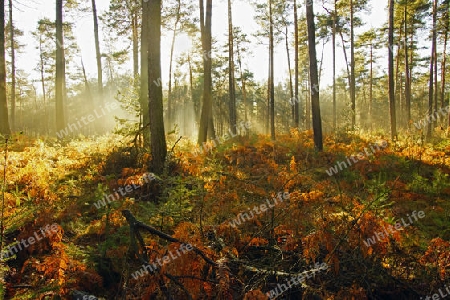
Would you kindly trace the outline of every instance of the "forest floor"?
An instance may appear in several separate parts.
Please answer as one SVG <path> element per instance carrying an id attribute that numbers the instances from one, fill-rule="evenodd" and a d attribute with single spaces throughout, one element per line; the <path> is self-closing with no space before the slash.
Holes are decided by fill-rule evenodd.
<path id="1" fill-rule="evenodd" d="M 4 279 L 0 286 L 5 299 L 94 299 L 93 295 L 105 299 L 269 299 L 380 299 L 425 299 L 436 294 L 444 299 L 450 292 L 450 139 L 435 140 L 432 144 L 422 144 L 419 138 L 408 138 L 394 143 L 385 141 L 383 136 L 364 137 L 341 134 L 324 138 L 324 152 L 314 151 L 311 132 L 292 132 L 273 141 L 264 136 L 235 137 L 219 145 L 208 153 L 192 154 L 194 144 L 170 136 L 167 168 L 161 176 L 153 176 L 148 170 L 151 158 L 147 151 L 134 147 L 124 137 L 116 136 L 77 139 L 66 143 L 17 136 L 8 143 L 5 175 L 2 179 L 4 236 L 1 269 Z M 6 144 L 2 143 L 0 170 L 3 176 Z M 155 267 L 144 273 L 143 261 L 150 262 Z M 17 252 L 13 257 L 5 253 Z"/>

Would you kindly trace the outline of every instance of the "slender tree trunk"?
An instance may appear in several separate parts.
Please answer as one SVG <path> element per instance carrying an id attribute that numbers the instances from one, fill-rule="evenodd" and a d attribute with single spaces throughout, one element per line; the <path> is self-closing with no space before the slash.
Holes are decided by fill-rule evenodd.
<path id="1" fill-rule="evenodd" d="M 346 67 L 347 73 L 348 84 L 350 88 L 351 86 L 351 74 L 350 72 L 348 60 L 347 53 L 346 51 L 344 38 L 342 32 L 340 31 L 339 33 L 341 38 L 343 51 Z"/>
<path id="2" fill-rule="evenodd" d="M 293 86 L 291 69 L 290 56 L 289 50 L 288 35 L 288 26 L 286 23 L 285 30 L 285 45 L 286 49 L 288 66 L 289 78 L 289 83 L 290 99 L 293 99 L 294 95 Z M 291 118 L 292 122 L 288 122 L 291 124 L 294 123 L 295 115 L 295 108 L 292 104 L 291 107 Z"/>
<path id="3" fill-rule="evenodd" d="M 332 37 L 332 49 L 333 71 L 333 76 L 332 74 L 333 80 L 332 86 L 333 92 L 333 131 L 335 132 L 337 128 L 337 113 L 336 92 L 336 39 L 337 7 L 337 0 L 334 0 L 333 20 Z M 369 109 L 369 116 L 370 114 L 370 107 Z"/>
<path id="4" fill-rule="evenodd" d="M 391 140 L 395 140 L 397 136 L 396 129 L 395 91 L 394 74 L 394 60 L 393 56 L 394 34 L 394 0 L 389 0 L 389 22 L 388 43 L 389 47 L 388 52 L 388 65 L 389 87 L 390 120 L 391 132 Z"/>
<path id="5" fill-rule="evenodd" d="M 167 118 L 169 126 L 172 126 L 173 122 L 173 118 L 172 97 L 172 74 L 173 60 L 173 56 L 176 38 L 178 24 L 180 20 L 180 15 L 181 1 L 177 0 L 177 5 L 176 20 L 174 26 L 172 38 L 170 54 L 169 69 L 168 93 L 168 105 Z"/>
<path id="6" fill-rule="evenodd" d="M 436 24 L 437 4 L 437 0 L 434 0 L 433 5 L 433 11 L 432 15 L 433 19 L 432 36 L 432 42 L 431 51 L 429 77 L 429 89 L 428 114 L 429 116 L 434 115 L 433 107 L 434 93 L 434 64 L 436 57 L 435 58 L 436 48 Z M 432 132 L 433 122 L 427 122 L 427 129 L 426 138 L 429 142 L 432 136 Z"/>
<path id="7" fill-rule="evenodd" d="M 436 41 L 437 37 L 437 30 L 436 33 L 435 40 L 433 41 L 435 45 L 434 48 L 434 95 L 434 111 L 437 112 L 438 110 L 438 96 L 439 92 L 438 77 L 438 57 Z M 437 117 L 434 121 L 434 125 L 436 128 L 438 120 L 438 118 Z M 436 2 L 436 6 L 437 8 L 437 4 Z M 438 0 L 436 0 L 437 3 Z M 434 25 L 437 26 L 437 25 L 438 24 Z M 437 15 L 437 10 L 436 13 Z"/>
<path id="8" fill-rule="evenodd" d="M 11 119 L 10 126 L 13 131 L 16 125 L 15 117 L 16 101 L 16 74 L 15 57 L 14 34 L 13 16 L 12 11 L 12 0 L 8 0 L 9 10 L 9 14 L 10 32 L 10 36 L 11 58 Z"/>
<path id="9" fill-rule="evenodd" d="M 408 45 L 408 29 L 407 8 L 407 4 L 405 4 L 404 11 L 404 27 L 405 25 L 404 32 L 405 30 L 404 37 L 405 60 L 405 100 L 406 118 L 407 128 L 410 128 L 411 114 L 411 82 L 409 62 Z"/>
<path id="10" fill-rule="evenodd" d="M 134 12 L 132 18 L 132 38 L 133 66 L 133 74 L 135 77 L 138 76 L 139 72 L 139 51 L 138 30 L 138 25 L 137 14 L 138 13 Z"/>
<path id="11" fill-rule="evenodd" d="M 296 0 L 294 0 L 294 32 L 295 30 L 294 37 L 295 56 L 294 79 L 295 91 L 294 116 L 294 120 L 295 126 L 298 130 L 300 121 L 299 120 L 299 92 L 298 88 L 299 84 L 299 44 L 298 29 L 299 31 L 298 24 L 298 18 L 297 5 Z"/>
<path id="12" fill-rule="evenodd" d="M 310 130 L 311 128 L 311 100 L 310 93 L 307 93 L 305 107 L 305 115 L 306 113 L 305 120 L 305 126 L 306 130 Z M 310 75 L 310 71 L 308 71 L 307 86 L 307 91 L 310 91 L 311 87 Z"/>
<path id="13" fill-rule="evenodd" d="M 306 5 L 306 13 L 308 32 L 308 46 L 310 66 L 310 78 L 311 86 L 310 91 L 311 99 L 312 115 L 314 138 L 314 144 L 317 151 L 323 151 L 322 130 L 320 108 L 318 82 L 318 73 L 317 64 L 315 36 L 315 28 L 314 19 L 313 4 L 310 5 Z"/>
<path id="14" fill-rule="evenodd" d="M 449 2 L 445 2 L 444 7 L 445 8 L 444 19 L 445 24 L 444 31 L 444 46 L 442 58 L 441 69 L 441 108 L 444 108 L 446 103 L 446 95 L 445 91 L 446 79 L 446 61 L 447 45 L 448 41 L 449 25 L 449 18 L 450 18 L 449 14 L 450 4 Z M 450 111 L 447 118 L 449 123 L 445 122 L 443 123 L 449 127 L 450 127 Z M 450 105 L 450 103 L 447 104 Z"/>
<path id="15" fill-rule="evenodd" d="M 190 100 L 193 105 L 195 117 L 195 121 L 198 123 L 200 119 L 200 112 L 199 108 L 198 101 L 194 101 L 193 88 L 193 72 L 190 54 L 189 52 L 188 57 L 189 76 L 190 96 Z"/>
<path id="16" fill-rule="evenodd" d="M 370 126 L 369 124 L 371 131 L 373 128 L 372 122 L 373 118 L 373 46 L 371 43 L 370 48 L 370 73 L 369 92 L 369 104 L 368 119 Z"/>
<path id="17" fill-rule="evenodd" d="M 212 40 L 211 32 L 212 12 L 212 0 L 207 0 L 206 19 L 204 15 L 203 0 L 200 0 L 200 17 L 203 55 L 204 75 L 203 102 L 201 114 L 198 141 L 200 145 L 207 141 L 208 131 L 214 135 L 214 131 L 212 119 L 212 74 L 211 76 L 212 68 L 211 54 Z"/>
<path id="18" fill-rule="evenodd" d="M 46 94 L 45 80 L 44 69 L 45 64 L 44 63 L 43 53 L 42 44 L 42 37 L 40 34 L 39 39 L 39 43 L 40 63 L 40 69 L 41 85 L 43 96 L 44 113 L 45 121 L 44 132 L 48 134 L 49 133 L 48 118 L 47 113 Z"/>
<path id="19" fill-rule="evenodd" d="M 445 21 L 446 19 L 446 24 L 443 35 L 444 35 L 444 46 L 442 55 L 441 68 L 441 91 L 440 95 L 441 101 L 441 108 L 444 108 L 445 104 L 445 90 L 446 78 L 445 74 L 446 66 L 446 57 L 447 49 L 448 35 L 449 25 L 448 10 L 447 8 L 446 14 Z M 448 2 L 446 3 L 447 7 L 449 6 Z"/>
<path id="20" fill-rule="evenodd" d="M 323 67 L 323 61 L 324 51 L 325 43 L 325 39 L 323 39 L 322 44 L 322 49 L 321 54 L 320 65 L 318 73 L 318 77 L 319 87 L 320 85 L 321 78 Z"/>
<path id="21" fill-rule="evenodd" d="M 161 78 L 161 54 L 160 50 L 161 44 L 161 0 L 149 0 L 149 4 L 148 51 L 148 72 L 149 98 L 150 118 L 151 144 L 152 163 L 153 171 L 157 174 L 163 174 L 164 166 L 167 150 L 165 135 L 163 115 L 163 101 L 162 86 L 153 83 Z"/>
<path id="22" fill-rule="evenodd" d="M 95 49 L 96 53 L 97 73 L 97 74 L 98 96 L 100 101 L 100 104 L 103 104 L 103 86 L 102 69 L 101 54 L 100 49 L 99 34 L 99 30 L 97 13 L 96 4 L 95 0 L 92 0 L 92 5 L 93 17 L 94 27 Z"/>
<path id="23" fill-rule="evenodd" d="M 83 77 L 84 82 L 86 91 L 87 94 L 89 99 L 92 100 L 92 95 L 88 80 L 86 74 L 84 63 L 82 58 L 81 57 L 81 62 Z"/>
<path id="24" fill-rule="evenodd" d="M 400 73 L 400 63 L 401 59 L 400 58 L 401 48 L 403 37 L 402 39 L 403 31 L 403 25 L 402 23 L 400 27 L 399 34 L 397 52 L 395 58 L 396 67 L 395 72 L 395 77 L 394 75 L 395 81 L 395 90 L 396 104 L 397 102 L 400 110 L 401 111 L 403 111 L 402 92 L 403 94 L 402 83 L 402 77 Z M 403 120 L 402 115 L 401 113 L 398 122 L 401 126 Z"/>
<path id="25" fill-rule="evenodd" d="M 235 77 L 234 54 L 234 43 L 232 15 L 232 11 L 231 0 L 228 0 L 228 36 L 229 56 L 228 60 L 229 66 L 229 122 L 230 128 L 233 134 L 236 134 L 237 130 L 236 128 L 237 122 L 236 102 L 235 89 Z"/>
<path id="26" fill-rule="evenodd" d="M 5 11 L 4 9 L 5 5 L 4 0 L 0 0 L 0 134 L 7 137 L 11 134 L 8 117 L 7 99 L 6 90 L 6 73 L 5 50 L 5 22 L 4 24 L 5 16 Z"/>
<path id="27" fill-rule="evenodd" d="M 350 77 L 351 84 L 350 85 L 351 105 L 352 117 L 351 122 L 352 130 L 355 130 L 356 116 L 356 94 L 355 71 L 355 66 L 354 43 L 354 7 L 353 0 L 350 0 L 350 40 L 351 46 L 350 44 L 351 56 L 350 61 L 351 67 L 350 65 L 351 70 Z"/>
<path id="28" fill-rule="evenodd" d="M 142 17 L 141 40 L 141 50 L 140 54 L 141 58 L 140 87 L 140 95 L 139 99 L 140 103 L 140 109 L 142 117 L 142 124 L 143 128 L 149 127 L 150 121 L 149 109 L 148 94 L 149 89 L 148 68 L 148 51 L 149 39 L 148 35 L 149 29 L 149 4 L 147 0 L 142 0 Z M 144 147 L 150 146 L 150 130 L 144 128 L 143 135 Z"/>
<path id="29" fill-rule="evenodd" d="M 271 54 L 269 49 L 268 69 L 268 79 L 267 98 L 267 104 L 265 124 L 265 134 L 267 135 L 269 134 L 270 122 L 270 104 L 271 86 L 271 78 L 270 80 L 271 72 L 271 64 L 272 66 L 271 59 Z"/>
<path id="30" fill-rule="evenodd" d="M 242 89 L 243 98 L 244 114 L 244 121 L 247 122 L 248 118 L 248 112 L 247 114 L 248 106 L 247 101 L 246 82 L 244 72 L 242 68 L 241 56 L 240 54 L 239 43 L 237 46 L 238 61 L 241 79 Z"/>
<path id="31" fill-rule="evenodd" d="M 81 57 L 81 62 L 83 77 L 86 92 L 89 103 L 93 103 L 93 99 L 90 87 L 86 74 L 86 72 L 83 60 Z M 89 129 L 92 129 L 92 124 L 89 124 Z"/>
<path id="32" fill-rule="evenodd" d="M 271 63 L 270 70 L 270 83 L 269 81 L 270 87 L 270 127 L 271 139 L 275 141 L 275 123 L 274 100 L 274 42 L 273 23 L 272 4 L 272 0 L 269 0 L 269 37 L 269 45 L 270 65 Z"/>
<path id="33" fill-rule="evenodd" d="M 65 128 L 64 104 L 65 92 L 65 68 L 64 49 L 63 30 L 62 26 L 63 22 L 63 0 L 56 0 L 56 62 L 55 87 L 56 109 L 56 131 L 59 132 Z"/>

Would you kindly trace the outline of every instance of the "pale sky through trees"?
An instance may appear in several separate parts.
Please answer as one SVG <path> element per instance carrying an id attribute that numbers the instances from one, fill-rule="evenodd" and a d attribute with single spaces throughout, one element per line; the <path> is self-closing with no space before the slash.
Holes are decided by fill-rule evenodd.
<path id="1" fill-rule="evenodd" d="M 38 74 L 33 70 L 38 60 L 38 52 L 35 48 L 36 43 L 31 36 L 31 31 L 35 30 L 39 19 L 46 17 L 54 21 L 54 0 L 36 0 L 25 5 L 15 4 L 14 20 L 17 27 L 25 32 L 25 36 L 19 41 L 26 45 L 25 52 L 19 55 L 17 62 L 19 68 L 31 74 L 32 79 L 38 79 Z M 263 38 L 264 45 L 258 45 L 256 39 L 250 36 L 257 31 L 258 27 L 253 18 L 254 12 L 253 6 L 246 1 L 236 0 L 233 3 L 233 17 L 234 25 L 242 28 L 252 41 L 251 45 L 252 57 L 245 57 L 243 63 L 254 73 L 256 81 L 267 81 L 267 38 Z M 77 14 L 74 31 L 82 54 L 88 77 L 96 78 L 96 67 L 92 17 L 90 13 Z M 213 1 L 212 37 L 219 40 L 219 45 L 225 45 L 227 37 L 227 28 L 226 1 Z M 371 10 L 370 15 L 358 14 L 366 25 L 355 30 L 357 35 L 361 32 L 371 27 L 378 28 L 386 21 L 386 1 L 370 0 Z M 284 40 L 275 48 L 275 83 L 287 81 L 287 61 Z M 162 45 L 162 84 L 167 85 L 169 58 L 171 35 L 163 30 Z M 331 52 L 331 41 L 326 43 L 321 83 L 321 88 L 331 84 L 332 61 Z M 191 41 L 184 35 L 178 35 L 176 43 L 175 58 L 191 47 Z M 339 74 L 345 66 L 340 39 L 337 39 L 337 69 Z M 97 0 L 98 15 L 102 15 L 109 5 L 109 0 Z M 314 1 L 316 12 L 323 13 L 321 1 Z M 290 37 L 291 51 L 291 59 L 293 56 L 293 35 L 291 27 Z M 106 49 L 102 39 L 105 32 L 101 31 L 100 36 L 102 53 Z M 322 47 L 321 41 L 317 46 L 318 59 L 320 59 Z M 131 70 L 132 66 L 131 55 L 126 69 Z M 384 64 L 385 55 L 381 55 L 378 64 Z M 299 11 L 299 15 L 304 15 L 304 5 Z M 99 27 L 103 30 L 103 24 L 99 21 Z M 76 12 L 68 12 L 73 16 Z"/>

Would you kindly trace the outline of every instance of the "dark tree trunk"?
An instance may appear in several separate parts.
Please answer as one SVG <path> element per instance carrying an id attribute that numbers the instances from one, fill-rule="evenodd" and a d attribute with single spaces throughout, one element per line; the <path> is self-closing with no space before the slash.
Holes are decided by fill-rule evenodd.
<path id="1" fill-rule="evenodd" d="M 351 87 L 351 75 L 349 67 L 347 53 L 346 51 L 344 38 L 342 32 L 340 31 L 339 33 L 341 38 L 343 51 L 345 62 L 347 72 L 347 76 L 348 82 L 349 87 Z"/>
<path id="2" fill-rule="evenodd" d="M 65 128 L 64 104 L 65 92 L 65 66 L 64 49 L 63 30 L 62 26 L 63 20 L 63 0 L 57 0 L 56 3 L 56 62 L 55 87 L 56 109 L 56 131 L 59 132 Z"/>
<path id="3" fill-rule="evenodd" d="M 158 82 L 161 77 L 161 55 L 160 51 L 161 43 L 161 0 L 149 0 L 149 7 L 148 48 L 148 76 L 150 119 L 151 145 L 152 163 L 153 171 L 157 174 L 163 174 L 164 166 L 167 150 L 165 135 L 163 115 L 163 102 L 162 85 L 153 83 Z"/>
<path id="4" fill-rule="evenodd" d="M 437 44 L 437 32 L 436 32 L 433 40 L 434 46 L 434 95 L 434 112 L 438 112 L 438 96 L 439 92 L 438 77 L 438 63 Z M 434 123 L 435 128 L 437 126 L 438 118 L 435 118 Z M 437 14 L 437 1 L 439 0 L 436 0 L 436 13 L 434 14 Z M 437 24 L 433 25 L 437 27 Z"/>
<path id="5" fill-rule="evenodd" d="M 268 69 L 268 79 L 267 98 L 267 103 L 265 121 L 265 134 L 267 135 L 269 134 L 270 120 L 270 104 L 271 86 L 270 82 L 271 70 L 271 57 L 270 50 L 269 50 Z"/>
<path id="6" fill-rule="evenodd" d="M 441 70 L 441 108 L 444 108 L 445 104 L 445 72 L 447 60 L 447 48 L 449 24 L 449 10 L 450 6 L 449 2 L 446 2 L 445 4 L 444 23 L 445 21 L 444 34 L 444 47 L 442 55 Z M 450 113 L 449 113 L 447 118 L 444 118 L 444 123 L 444 124 L 449 126 L 450 128 Z M 449 121 L 449 123 L 446 122 Z"/>
<path id="7" fill-rule="evenodd" d="M 445 73 L 446 67 L 446 61 L 447 45 L 448 41 L 449 21 L 449 2 L 446 2 L 445 7 L 446 7 L 445 12 L 445 18 L 444 16 L 445 21 L 444 34 L 443 32 L 444 38 L 444 46 L 442 55 L 441 68 L 441 91 L 440 95 L 441 99 L 441 108 L 444 108 L 445 104 L 445 97 L 446 71 Z"/>
<path id="8" fill-rule="evenodd" d="M 405 102 L 406 116 L 406 120 L 407 128 L 411 127 L 410 126 L 411 116 L 411 86 L 410 69 L 409 65 L 408 44 L 408 31 L 407 8 L 407 4 L 405 4 L 404 11 L 404 30 L 405 32 L 404 37 L 405 59 Z"/>
<path id="9" fill-rule="evenodd" d="M 431 51 L 429 75 L 429 91 L 428 112 L 429 116 L 434 115 L 433 107 L 434 93 L 434 67 L 436 56 L 435 58 L 436 48 L 436 24 L 437 4 L 437 0 L 434 0 L 433 5 L 433 13 L 432 19 L 433 17 L 432 42 Z M 427 124 L 427 128 L 426 139 L 430 140 L 432 136 L 432 132 L 433 122 L 429 121 Z"/>
<path id="10" fill-rule="evenodd" d="M 373 46 L 371 43 L 370 48 L 370 73 L 369 92 L 369 104 L 368 119 L 370 128 L 372 131 L 373 125 L 372 126 L 373 115 Z"/>
<path id="11" fill-rule="evenodd" d="M 140 54 L 141 58 L 140 86 L 140 107 L 142 122 L 142 127 L 147 128 L 150 123 L 149 107 L 148 96 L 149 85 L 148 74 L 148 47 L 149 41 L 148 37 L 149 25 L 149 6 L 148 1 L 142 0 L 142 17 L 141 40 L 141 50 Z M 150 146 L 150 130 L 146 129 L 143 129 L 143 135 L 144 147 Z"/>
<path id="12" fill-rule="evenodd" d="M 299 115 L 299 92 L 298 88 L 299 82 L 299 49 L 298 24 L 298 20 L 297 5 L 296 0 L 294 0 L 294 32 L 295 30 L 294 36 L 295 42 L 294 40 L 295 54 L 294 81 L 295 90 L 295 94 L 294 99 L 295 97 L 294 110 L 294 119 L 295 127 L 299 129 L 299 122 L 300 124 Z"/>
<path id="13" fill-rule="evenodd" d="M 16 101 L 16 73 L 15 58 L 14 35 L 14 30 L 13 19 L 12 8 L 13 8 L 12 4 L 12 0 L 8 0 L 9 10 L 9 14 L 10 32 L 10 36 L 11 58 L 11 122 L 10 126 L 13 131 L 16 125 L 15 117 Z"/>
<path id="14" fill-rule="evenodd" d="M 351 107 L 352 119 L 351 123 L 352 129 L 353 131 L 355 129 L 356 117 L 356 94 L 355 71 L 355 66 L 354 43 L 354 7 L 353 0 L 350 0 L 350 44 L 351 42 L 350 49 L 351 53 L 350 64 L 350 70 L 351 68 L 350 75 L 350 85 Z"/>
<path id="15" fill-rule="evenodd" d="M 200 16 L 202 43 L 203 54 L 204 76 L 203 102 L 200 120 L 200 125 L 198 139 L 198 144 L 201 144 L 207 141 L 208 132 L 212 133 L 212 137 L 215 135 L 213 126 L 212 117 L 212 62 L 211 58 L 212 38 L 211 30 L 212 14 L 212 0 L 207 0 L 206 19 L 204 15 L 203 0 L 200 0 Z"/>
<path id="16" fill-rule="evenodd" d="M 235 87 L 235 81 L 234 50 L 234 45 L 233 41 L 234 39 L 233 34 L 232 11 L 231 0 L 228 0 L 228 33 L 229 55 L 229 114 L 229 122 L 230 128 L 233 134 L 236 134 L 237 128 L 236 130 L 237 120 L 236 104 Z"/>
<path id="17" fill-rule="evenodd" d="M 306 14 L 308 30 L 308 46 L 310 66 L 310 91 L 311 99 L 312 117 L 314 136 L 314 141 L 315 149 L 319 151 L 323 151 L 322 130 L 319 95 L 318 80 L 317 58 L 316 55 L 315 30 L 313 4 L 306 6 Z"/>
<path id="18" fill-rule="evenodd" d="M 270 129 L 271 139 L 275 141 L 275 124 L 274 101 L 274 42 L 273 25 L 272 4 L 272 0 L 269 0 L 269 28 L 270 26 L 269 33 L 269 44 L 270 66 L 270 74 L 269 78 L 270 92 L 270 112 L 269 110 L 270 116 Z"/>
<path id="19" fill-rule="evenodd" d="M 0 134 L 1 134 L 7 137 L 11 134 L 8 118 L 7 98 L 6 91 L 6 74 L 5 51 L 5 25 L 4 21 L 5 17 L 4 4 L 4 0 L 0 0 Z"/>
<path id="20" fill-rule="evenodd" d="M 333 88 L 332 86 L 333 92 L 333 130 L 336 131 L 337 127 L 337 113 L 336 92 L 336 39 L 337 7 L 337 0 L 334 0 L 333 22 L 332 35 L 332 49 L 333 71 L 333 76 L 332 74 L 333 80 Z"/>
<path id="21" fill-rule="evenodd" d="M 389 87 L 390 120 L 391 132 L 391 139 L 393 140 L 397 137 L 396 128 L 396 120 L 395 99 L 395 95 L 394 72 L 394 60 L 393 56 L 394 30 L 394 0 L 389 0 L 389 22 L 388 43 L 389 47 L 388 52 L 388 65 Z"/>

